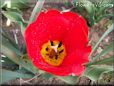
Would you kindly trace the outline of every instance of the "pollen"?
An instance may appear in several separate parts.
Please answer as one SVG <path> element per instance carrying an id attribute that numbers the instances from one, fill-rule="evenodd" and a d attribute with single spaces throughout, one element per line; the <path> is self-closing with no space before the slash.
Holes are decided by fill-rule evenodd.
<path id="1" fill-rule="evenodd" d="M 50 65 L 55 66 L 60 66 L 62 63 L 66 55 L 66 52 L 65 47 L 61 41 L 53 41 L 49 40 L 47 43 L 43 44 L 42 48 L 40 53 L 41 53 L 43 60 Z"/>

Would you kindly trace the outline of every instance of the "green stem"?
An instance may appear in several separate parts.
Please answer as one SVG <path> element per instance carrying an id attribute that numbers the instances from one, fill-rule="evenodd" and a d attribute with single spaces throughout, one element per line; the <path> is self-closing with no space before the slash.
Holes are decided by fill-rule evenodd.
<path id="1" fill-rule="evenodd" d="M 46 0 L 38 0 L 36 4 L 30 17 L 30 19 L 28 25 L 34 21 L 35 19 L 39 14 L 42 8 L 45 1 Z"/>

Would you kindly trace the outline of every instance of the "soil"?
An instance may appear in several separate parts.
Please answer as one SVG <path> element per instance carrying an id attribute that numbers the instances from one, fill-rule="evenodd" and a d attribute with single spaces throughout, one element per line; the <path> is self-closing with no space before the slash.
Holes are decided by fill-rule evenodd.
<path id="1" fill-rule="evenodd" d="M 63 81 L 60 80 L 60 79 L 53 77 L 55 78 L 47 79 L 46 79 L 42 76 L 44 75 L 40 76 L 40 78 L 31 80 L 32 81 L 25 83 L 27 82 L 22 82 L 24 81 L 19 79 L 12 80 L 8 82 L 7 82 L 3 84 L 10 85 L 21 85 L 19 84 L 24 85 L 38 85 L 36 84 L 43 85 L 44 85 L 69 85 Z M 103 25 L 107 23 L 108 20 L 106 19 L 102 20 L 101 22 L 90 28 L 89 29 L 89 33 L 90 31 L 89 36 L 90 44 L 93 46 L 97 43 L 99 39 L 106 30 L 103 26 Z M 12 22 L 10 26 L 6 26 L 6 18 L 3 17 L 2 20 L 2 27 L 6 29 L 4 30 L 11 35 L 10 36 L 14 39 L 14 35 L 11 34 L 15 34 L 17 35 L 19 47 L 21 52 L 23 52 L 23 47 L 22 49 L 24 41 L 24 40 L 19 28 L 16 26 L 18 25 Z M 114 31 L 112 32 L 100 43 L 98 48 L 94 54 L 92 55 L 93 57 L 102 51 L 105 47 L 107 45 L 113 40 L 114 40 L 114 39 L 113 35 Z M 77 84 L 80 85 L 87 85 L 98 84 L 97 82 L 93 82 L 89 79 L 86 77 L 81 77 L 78 82 Z M 23 17 L 25 20 L 29 20 L 31 13 L 33 9 L 34 8 L 31 8 L 23 10 Z M 65 7 L 64 6 L 63 4 L 60 4 L 60 6 L 52 4 L 51 6 L 47 4 L 46 4 L 43 9 L 56 8 L 60 9 L 61 11 L 62 9 L 62 7 L 66 8 L 68 7 Z M 113 84 L 114 80 L 113 76 L 110 80 L 111 81 L 107 81 L 108 84 Z M 103 57 L 104 58 L 108 57 L 113 55 L 113 52 L 110 52 L 110 53 Z M 28 80 L 29 79 L 24 79 L 24 80 Z M 55 7 L 56 6 L 58 7 Z"/>

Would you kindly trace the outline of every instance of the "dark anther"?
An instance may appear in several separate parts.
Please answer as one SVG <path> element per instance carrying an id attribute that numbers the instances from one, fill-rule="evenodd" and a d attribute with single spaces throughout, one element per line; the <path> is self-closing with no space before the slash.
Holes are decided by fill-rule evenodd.
<path id="1" fill-rule="evenodd" d="M 52 47 L 53 45 L 53 41 L 50 41 L 51 45 Z"/>
<path id="2" fill-rule="evenodd" d="M 57 60 L 58 59 L 58 55 L 55 55 L 55 59 Z"/>
<path id="3" fill-rule="evenodd" d="M 58 52 L 61 53 L 65 50 L 61 50 L 61 51 Z"/>
<path id="4" fill-rule="evenodd" d="M 49 54 L 49 58 L 53 59 L 52 58 L 54 57 L 50 55 Z"/>
<path id="5" fill-rule="evenodd" d="M 46 51 L 48 51 L 48 47 L 46 47 Z"/>
<path id="6" fill-rule="evenodd" d="M 62 43 L 60 40 L 58 47 L 61 47 Z"/>
<path id="7" fill-rule="evenodd" d="M 48 56 L 49 56 L 49 54 L 45 54 Z"/>

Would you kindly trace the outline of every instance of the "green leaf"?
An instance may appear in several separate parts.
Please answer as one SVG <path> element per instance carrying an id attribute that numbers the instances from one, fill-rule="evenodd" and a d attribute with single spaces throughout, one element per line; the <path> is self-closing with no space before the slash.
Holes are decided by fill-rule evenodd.
<path id="1" fill-rule="evenodd" d="M 113 23 L 105 32 L 101 37 L 94 47 L 93 48 L 91 53 L 90 52 L 90 57 L 91 59 L 91 55 L 97 48 L 99 44 L 108 34 L 114 30 Z"/>
<path id="2" fill-rule="evenodd" d="M 4 2 L 6 1 L 3 0 L 1 1 L 0 2 L 0 8 L 4 7 L 5 6 Z"/>
<path id="3" fill-rule="evenodd" d="M 76 5 L 77 5 L 78 0 L 73 0 L 73 4 Z"/>
<path id="4" fill-rule="evenodd" d="M 114 58 L 114 56 L 110 56 L 112 57 L 109 57 L 99 61 L 91 62 L 86 65 L 87 67 L 93 65 L 98 65 L 101 64 L 99 65 L 103 64 L 101 65 L 106 64 L 113 64 Z"/>
<path id="5" fill-rule="evenodd" d="M 20 66 L 21 66 L 27 69 L 35 74 L 36 73 L 38 73 L 38 69 L 35 67 L 33 65 L 28 57 L 27 53 L 26 55 L 25 53 L 20 59 Z"/>
<path id="6" fill-rule="evenodd" d="M 45 1 L 46 0 L 38 0 L 34 8 L 29 20 L 29 24 L 28 25 L 34 21 L 39 14 L 42 8 Z"/>
<path id="7" fill-rule="evenodd" d="M 30 7 L 32 7 L 31 0 L 2 0 L 1 3 L 1 7 L 4 8 L 18 9 L 22 9 Z"/>
<path id="8" fill-rule="evenodd" d="M 0 69 L 0 73 L 1 71 L 0 75 L 1 79 L 0 77 L 0 84 L 1 84 L 10 80 L 18 78 L 32 78 L 34 76 L 29 74 L 24 74 L 12 71 L 4 69 Z"/>
<path id="9" fill-rule="evenodd" d="M 5 16 L 12 21 L 15 22 L 20 26 L 22 34 L 24 34 L 25 29 L 28 23 L 28 22 L 24 20 L 22 16 L 19 12 L 13 12 L 15 11 L 11 12 L 13 11 L 2 11 L 2 12 L 4 15 Z"/>
<path id="10" fill-rule="evenodd" d="M 111 71 L 114 71 L 112 66 L 102 65 L 92 65 L 94 66 L 87 67 L 83 75 L 84 76 L 85 76 L 92 80 L 93 81 L 99 80 L 100 79 L 102 74 L 105 73 L 107 73 Z"/>
<path id="11" fill-rule="evenodd" d="M 102 0 L 102 2 L 98 2 L 100 7 L 97 11 L 97 16 L 99 16 L 103 14 L 105 14 L 106 10 L 109 8 L 113 7 L 113 5 L 111 1 L 112 0 Z"/>
<path id="12" fill-rule="evenodd" d="M 33 70 L 34 67 L 30 64 L 25 62 L 19 57 L 17 55 L 14 51 L 7 47 L 2 44 L 2 48 L 1 53 L 2 53 L 15 63 L 21 66 L 22 67 L 23 67 L 32 73 L 35 74 L 36 72 L 37 71 Z M 7 51 L 7 52 L 6 53 L 6 51 Z"/>
<path id="13" fill-rule="evenodd" d="M 15 41 L 11 36 L 10 33 L 7 32 L 7 30 L 2 28 L 1 30 L 2 30 L 1 34 L 2 36 L 2 40 L 6 39 L 6 40 L 10 42 L 10 44 L 12 44 L 16 49 L 20 49 L 19 48 Z"/>
<path id="14" fill-rule="evenodd" d="M 19 59 L 17 58 L 17 54 L 9 48 L 5 46 L 2 44 L 1 49 L 2 47 L 1 52 L 11 60 L 17 64 L 19 64 Z"/>
<path id="15" fill-rule="evenodd" d="M 14 8 L 12 9 L 16 8 L 23 9 L 23 8 L 27 8 L 31 6 L 30 0 L 11 0 L 11 8 Z"/>
<path id="16" fill-rule="evenodd" d="M 19 68 L 15 71 L 19 73 L 24 73 L 24 74 L 28 73 L 29 74 L 33 74 L 24 68 L 22 67 L 20 68 Z"/>
<path id="17" fill-rule="evenodd" d="M 98 23 L 101 19 L 109 17 L 112 17 L 114 20 L 114 15 L 112 14 L 104 14 L 100 16 L 96 19 L 96 23 Z"/>
<path id="18" fill-rule="evenodd" d="M 111 51 L 113 51 L 113 46 L 114 42 L 111 43 L 99 54 L 94 57 L 93 57 L 92 61 L 94 61 L 101 57 L 102 56 L 103 56 L 110 52 Z"/>
<path id="19" fill-rule="evenodd" d="M 8 40 L 6 40 L 3 36 L 3 41 L 2 39 L 3 43 L 1 44 L 2 46 L 1 45 L 2 50 L 1 48 L 1 53 L 3 53 L 3 55 L 4 55 L 10 59 L 12 61 L 18 65 L 21 65 L 19 66 L 23 67 L 29 71 L 34 74 L 37 73 L 41 73 L 41 71 L 39 71 L 36 67 L 35 69 L 34 64 L 33 66 L 31 62 L 28 58 L 28 56 L 24 55 L 23 56 L 27 57 L 26 62 L 24 58 L 23 60 L 19 50 L 12 46 Z"/>
<path id="20" fill-rule="evenodd" d="M 3 37 L 5 36 L 2 36 L 2 45 L 6 46 L 14 51 L 16 54 L 20 56 L 21 55 L 21 51 L 20 53 L 19 48 L 18 49 L 14 47 L 15 46 L 11 44 L 9 40 L 8 42 L 8 40 Z"/>
<path id="21" fill-rule="evenodd" d="M 50 79 L 54 77 L 52 74 L 46 73 L 44 75 L 45 80 L 46 79 Z"/>
<path id="22" fill-rule="evenodd" d="M 15 12 L 19 14 L 22 14 L 22 10 L 21 10 L 17 8 L 11 9 L 13 8 L 7 8 L 5 9 L 9 12 L 10 11 L 11 12 Z"/>
<path id="23" fill-rule="evenodd" d="M 10 20 L 16 22 L 20 21 L 23 22 L 24 20 L 22 17 L 22 15 L 16 12 L 8 11 L 2 11 L 2 13 L 3 13 L 5 17 L 9 18 Z"/>
<path id="24" fill-rule="evenodd" d="M 46 73 L 44 71 L 40 70 L 32 64 L 31 60 L 29 59 L 28 54 L 24 54 L 23 57 L 20 58 L 20 66 L 24 67 L 24 68 L 33 73 L 36 74 L 36 73 L 41 74 Z"/>
<path id="25" fill-rule="evenodd" d="M 88 0 L 82 0 L 82 4 L 83 3 L 85 8 L 91 17 L 92 16 L 94 15 L 94 4 L 93 4 Z"/>
<path id="26" fill-rule="evenodd" d="M 78 2 L 81 2 L 86 10 L 87 10 L 89 19 L 90 19 L 90 24 L 91 26 L 94 25 L 94 13 L 95 9 L 94 8 L 94 4 L 88 0 L 82 0 Z"/>
<path id="27" fill-rule="evenodd" d="M 75 7 L 76 5 L 77 10 L 83 17 L 89 21 L 90 22 L 88 22 L 90 26 L 94 25 L 94 20 L 95 8 L 94 4 L 88 0 L 73 0 L 74 2 Z M 82 11 L 85 11 L 85 9 L 87 14 L 88 12 L 88 15 L 87 16 L 83 15 Z"/>
<path id="28" fill-rule="evenodd" d="M 58 78 L 65 82 L 69 84 L 72 84 L 73 85 L 77 83 L 79 77 L 75 76 L 66 76 L 68 77 L 64 76 L 63 77 L 57 76 Z"/>
<path id="29" fill-rule="evenodd" d="M 24 34 L 25 28 L 26 28 L 28 23 L 26 22 L 18 22 L 18 24 L 20 27 L 22 35 L 24 36 Z"/>
<path id="30" fill-rule="evenodd" d="M 2 62 L 2 65 L 10 67 L 10 66 L 14 67 L 15 63 L 7 57 L 4 57 L 1 59 L 5 62 Z"/>

